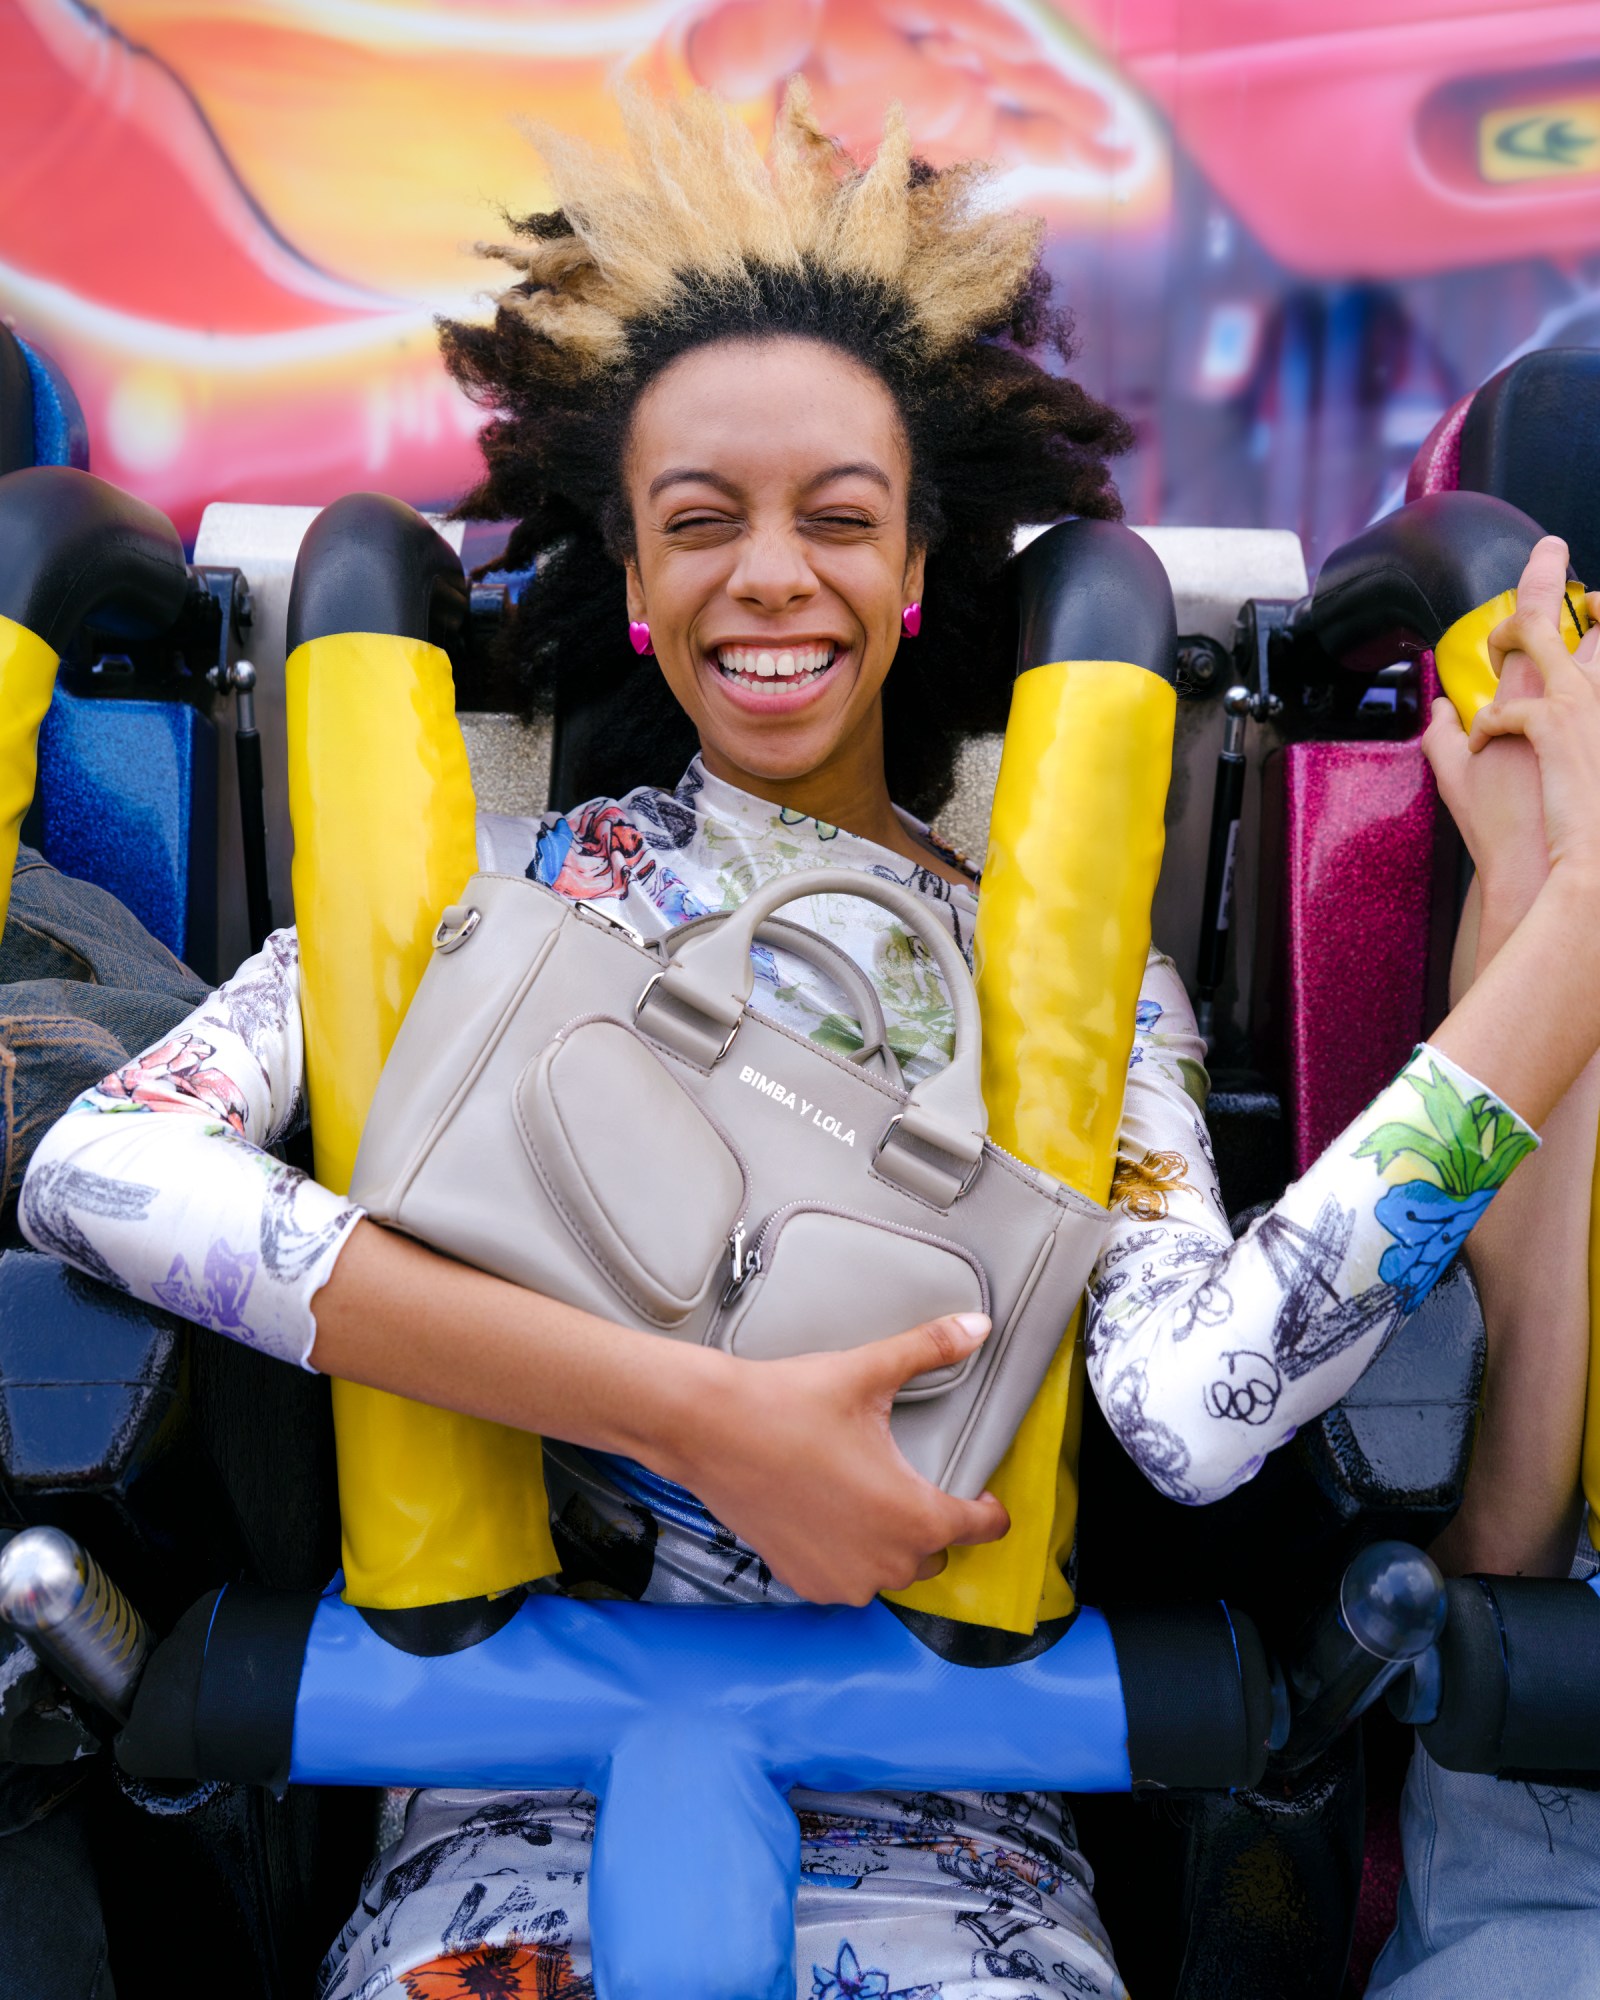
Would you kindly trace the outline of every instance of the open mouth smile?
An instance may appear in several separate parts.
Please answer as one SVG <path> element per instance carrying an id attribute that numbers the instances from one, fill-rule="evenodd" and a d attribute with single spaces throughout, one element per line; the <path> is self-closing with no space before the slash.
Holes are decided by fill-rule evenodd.
<path id="1" fill-rule="evenodd" d="M 711 659 L 721 677 L 751 692 L 797 690 L 821 679 L 834 664 L 840 649 L 832 642 L 814 642 L 789 647 L 773 646 L 725 645 L 712 650 Z"/>
<path id="2" fill-rule="evenodd" d="M 714 646 L 703 656 L 721 691 L 735 706 L 751 714 L 777 715 L 810 707 L 851 656 L 851 649 L 833 640 L 817 638 L 784 644 L 731 643 Z"/>

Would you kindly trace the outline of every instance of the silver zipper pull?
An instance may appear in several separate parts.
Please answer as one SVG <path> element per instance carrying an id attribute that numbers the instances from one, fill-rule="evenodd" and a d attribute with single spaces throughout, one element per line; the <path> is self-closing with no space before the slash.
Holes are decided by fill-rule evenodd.
<path id="1" fill-rule="evenodd" d="M 761 1268 L 760 1248 L 752 1247 L 747 1254 L 745 1249 L 746 1227 L 742 1222 L 735 1227 L 730 1238 L 730 1277 L 722 1295 L 721 1306 L 726 1307 Z"/>

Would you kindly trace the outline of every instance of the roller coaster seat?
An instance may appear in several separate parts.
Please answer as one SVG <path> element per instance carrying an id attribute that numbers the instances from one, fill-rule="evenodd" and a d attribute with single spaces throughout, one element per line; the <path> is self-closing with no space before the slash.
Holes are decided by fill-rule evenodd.
<path id="1" fill-rule="evenodd" d="M 249 1373 L 250 1357 L 212 1341 L 189 1342 L 179 1326 L 128 1308 L 108 1313 L 97 1289 L 24 1255 L 12 1254 L 0 1274 L 0 1292 L 16 1289 L 19 1325 L 54 1328 L 53 1354 L 70 1342 L 87 1357 L 98 1339 L 93 1375 L 112 1386 L 104 1418 L 89 1414 L 74 1445 L 59 1420 L 67 1405 L 39 1363 L 17 1365 L 13 1348 L 3 1363 L 7 1393 L 18 1402 L 12 1431 L 38 1444 L 31 1469 L 14 1454 L 8 1469 L 13 1505 L 21 1519 L 59 1519 L 79 1529 L 112 1565 L 126 1564 L 125 1582 L 160 1624 L 192 1593 L 194 1583 L 214 1584 L 242 1572 L 266 1581 L 302 1584 L 326 1564 L 328 1514 L 302 1503 L 306 1528 L 293 1552 L 258 1531 L 272 1509 L 260 1454 L 243 1448 L 216 1411 L 231 1398 L 204 1388 L 207 1371 Z M 1421 1533 L 1448 1513 L 1459 1485 L 1476 1385 L 1478 1327 L 1465 1277 L 1439 1294 L 1431 1333 L 1423 1314 L 1392 1347 L 1394 1380 L 1385 1387 L 1378 1364 L 1356 1394 L 1279 1458 L 1302 1492 L 1312 1494 L 1323 1552 L 1349 1549 L 1361 1509 L 1375 1497 L 1388 1503 L 1383 1525 L 1420 1524 Z M 1223 1158 L 1225 1183 L 1254 1197 L 1274 1195 L 1283 1178 L 1272 1155 L 1271 1134 L 1280 1129 L 1268 1077 L 1245 1071 L 1245 1088 L 1219 1092 L 1218 1133 L 1244 1136 Z M 1203 787 L 1191 781 L 1209 746 L 1207 723 L 1221 722 L 1215 706 L 1196 701 L 1179 724 L 1183 763 L 1191 782 L 1176 784 L 1169 817 L 1175 836 L 1157 905 L 1181 911 L 1186 892 L 1192 909 L 1199 900 L 1195 840 L 1181 837 L 1204 812 Z M 1441 1401 L 1434 1374 L 1428 1408 L 1447 1410 L 1448 1420 L 1425 1454 L 1431 1461 L 1419 1469 L 1415 1452 L 1384 1437 L 1402 1428 L 1397 1411 L 1417 1409 L 1416 1378 L 1426 1355 L 1449 1373 L 1449 1388 Z M 1248 594 L 1291 600 L 1303 594 L 1304 574 L 1285 538 L 1256 538 L 1252 555 L 1268 557 L 1267 579 Z M 1231 638 L 1238 597 L 1229 601 L 1212 560 L 1210 593 L 1191 591 L 1185 617 L 1218 647 Z M 212 1547 L 199 1544 L 191 1495 L 214 1476 L 233 1492 L 238 1527 L 219 1527 Z M 1262 1603 L 1287 1623 L 1303 1606 L 1304 1592 L 1282 1591 L 1283 1571 L 1268 1564 L 1258 1578 Z M 981 785 L 989 747 L 979 745 L 966 762 L 966 815 L 981 821 Z M 1109 1584 L 1112 1560 L 1097 1555 L 1095 1513 L 1086 1509 L 1081 1542 L 1085 1578 L 1099 1565 Z M 1251 981 L 1234 972 L 1232 1020 L 1249 1028 Z M 1253 1498 L 1266 1518 L 1283 1518 L 1284 1494 L 1259 1481 Z M 1259 1537 L 1260 1521 L 1245 1535 L 1242 1522 L 1215 1520 L 1221 1547 Z M 303 1459 L 295 1486 L 303 1502 L 326 1484 Z M 210 1468 L 176 1464 L 197 1437 L 209 1445 Z M 1148 1541 L 1121 1570 L 1122 1583 L 1148 1574 Z M 1151 536 L 1175 567 L 1183 566 L 1182 535 Z M 557 757 L 557 767 L 576 797 L 584 794 L 581 767 Z M 288 1372 L 269 1370 L 239 1391 L 235 1413 L 273 1377 Z M 95 1459 L 88 1437 L 116 1435 L 122 1451 Z M 507 720 L 485 727 L 479 741 L 514 738 L 518 727 Z M 1350 1860 L 1347 1823 L 1342 1829 L 1344 1912 L 1347 1922 Z M 200 1413 L 187 1445 L 179 1444 L 184 1403 Z M 1252 841 L 1244 842 L 1240 898 L 1251 885 Z M 980 852 L 983 839 L 958 825 L 954 838 Z M 1203 1564 L 1190 1577 L 1195 1595 L 1209 1595 Z M 103 1520 L 119 1515 L 123 1537 L 108 1541 Z M 1251 1059 L 1248 1035 L 1235 1032 L 1233 1046 Z M 1159 1596 L 1170 1598 L 1174 1566 L 1168 1564 Z M 1302 1565 L 1296 1580 L 1303 1588 L 1318 1563 Z M 255 1535 L 249 1525 L 251 1487 L 256 1495 Z M 1299 1857 L 1302 1875 L 1315 1868 L 1313 1857 Z M 227 1508 L 207 1515 L 225 1523 Z"/>
<path id="2" fill-rule="evenodd" d="M 223 771 L 218 738 L 231 727 L 207 670 L 213 664 L 194 645 L 208 635 L 203 615 L 182 648 L 137 643 L 128 634 L 87 629 L 63 666 L 38 741 L 39 781 L 24 837 L 55 865 L 114 894 L 160 942 L 207 977 L 221 976 L 218 947 L 219 869 L 239 869 L 231 767 Z M 0 326 L 0 474 L 45 464 L 88 470 L 90 449 L 82 411 L 68 382 L 49 357 Z M 238 641 L 244 601 L 224 607 L 221 654 Z"/>

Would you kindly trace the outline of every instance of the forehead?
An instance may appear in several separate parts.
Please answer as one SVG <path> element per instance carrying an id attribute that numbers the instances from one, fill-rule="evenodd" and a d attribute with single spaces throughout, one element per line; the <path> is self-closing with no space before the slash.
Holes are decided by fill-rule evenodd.
<path id="1" fill-rule="evenodd" d="M 763 340 L 729 340 L 693 350 L 672 363 L 645 390 L 634 413 L 629 442 L 629 473 L 648 482 L 666 463 L 693 463 L 747 485 L 765 478 L 806 478 L 822 466 L 872 458 L 893 476 L 904 476 L 907 456 L 902 422 L 891 391 L 868 368 L 834 347 L 809 339 L 782 337 Z"/>

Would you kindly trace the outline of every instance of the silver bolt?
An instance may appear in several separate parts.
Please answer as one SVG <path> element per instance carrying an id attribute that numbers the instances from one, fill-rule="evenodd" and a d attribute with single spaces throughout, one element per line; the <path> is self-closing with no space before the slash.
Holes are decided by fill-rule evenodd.
<path id="1" fill-rule="evenodd" d="M 0 1621 L 15 1630 L 60 1678 L 120 1722 L 125 1721 L 150 1647 L 150 1632 L 138 1613 L 92 1557 L 73 1538 L 54 1528 L 31 1528 L 14 1535 L 0 1552 Z"/>

